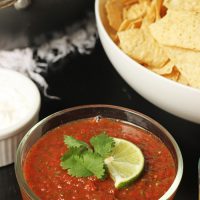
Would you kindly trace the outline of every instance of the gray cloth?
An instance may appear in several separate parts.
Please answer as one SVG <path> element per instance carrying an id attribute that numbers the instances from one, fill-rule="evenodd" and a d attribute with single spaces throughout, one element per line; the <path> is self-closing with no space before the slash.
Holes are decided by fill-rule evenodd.
<path id="1" fill-rule="evenodd" d="M 11 51 L 0 51 L 0 67 L 15 70 L 24 74 L 33 80 L 42 90 L 45 96 L 49 98 L 58 98 L 53 96 L 49 96 L 47 93 L 48 84 L 42 74 L 47 73 L 48 67 L 57 62 L 61 59 L 67 56 L 72 53 L 86 54 L 90 54 L 94 48 L 96 43 L 97 37 L 97 33 L 95 24 L 94 15 L 90 13 L 82 21 L 78 22 L 71 26 L 66 28 L 63 32 L 51 33 L 51 37 L 50 41 L 48 35 L 48 41 L 46 35 L 42 35 L 37 40 L 44 40 L 43 45 L 36 47 L 30 47 L 23 49 L 15 49 Z"/>

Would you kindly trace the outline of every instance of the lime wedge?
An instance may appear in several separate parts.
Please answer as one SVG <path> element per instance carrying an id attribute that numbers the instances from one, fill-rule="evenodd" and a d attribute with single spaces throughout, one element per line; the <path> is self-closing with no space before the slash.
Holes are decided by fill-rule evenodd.
<path id="1" fill-rule="evenodd" d="M 139 177 L 143 170 L 144 166 L 144 157 L 142 151 L 134 144 L 126 140 L 122 139 L 114 138 L 115 143 L 115 147 L 114 147 L 110 156 L 104 160 L 105 163 L 107 167 L 111 177 L 115 183 L 115 187 L 117 188 L 121 188 L 125 187 L 129 185 Z"/>

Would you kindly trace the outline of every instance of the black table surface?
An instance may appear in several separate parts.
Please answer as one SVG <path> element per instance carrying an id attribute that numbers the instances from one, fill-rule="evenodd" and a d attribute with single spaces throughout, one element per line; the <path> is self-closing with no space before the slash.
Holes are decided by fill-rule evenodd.
<path id="1" fill-rule="evenodd" d="M 175 197 L 175 200 L 193 200 L 198 199 L 198 170 L 197 172 L 198 158 L 200 155 L 200 125 L 189 122 L 176 117 L 158 108 L 139 95 L 131 88 L 125 82 L 115 70 L 106 56 L 99 41 L 98 41 L 95 49 L 91 55 L 84 56 L 78 55 L 74 57 L 65 59 L 56 64 L 60 67 L 55 67 L 50 69 L 46 77 L 50 86 L 49 93 L 61 97 L 61 100 L 50 100 L 42 95 L 42 102 L 40 114 L 41 119 L 48 115 L 60 110 L 78 105 L 91 104 L 108 104 L 117 105 L 133 109 L 143 113 L 153 118 L 163 125 L 173 136 L 179 145 L 182 152 L 184 163 L 184 174 L 179 188 Z M 16 179 L 13 164 L 0 169 L 0 200 L 16 200 L 21 199 L 20 193 Z M 149 86 L 152 90 L 154 89 Z"/>

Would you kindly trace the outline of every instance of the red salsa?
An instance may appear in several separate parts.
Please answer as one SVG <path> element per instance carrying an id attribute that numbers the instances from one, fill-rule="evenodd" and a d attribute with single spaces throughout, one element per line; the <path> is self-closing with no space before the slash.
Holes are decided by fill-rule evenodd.
<path id="1" fill-rule="evenodd" d="M 24 165 L 24 173 L 28 184 L 34 193 L 42 200 L 70 200 L 74 199 L 83 200 L 145 200 L 158 200 L 170 187 L 175 177 L 176 171 L 175 163 L 171 154 L 167 147 L 161 142 L 161 140 L 151 133 L 137 127 L 119 121 L 103 118 L 97 122 L 94 118 L 90 118 L 65 124 L 50 131 L 46 134 L 35 144 L 33 146 L 26 157 Z M 130 186 L 124 189 L 115 189 L 113 180 L 109 177 L 102 181 L 94 177 L 82 178 L 78 178 L 68 175 L 67 171 L 62 169 L 60 165 L 60 157 L 66 152 L 67 148 L 63 141 L 64 135 L 69 135 L 74 137 L 79 140 L 89 143 L 90 138 L 102 132 L 102 131 L 106 131 L 110 136 L 124 139 L 134 143 L 142 150 L 145 158 L 145 168 L 140 178 Z"/>

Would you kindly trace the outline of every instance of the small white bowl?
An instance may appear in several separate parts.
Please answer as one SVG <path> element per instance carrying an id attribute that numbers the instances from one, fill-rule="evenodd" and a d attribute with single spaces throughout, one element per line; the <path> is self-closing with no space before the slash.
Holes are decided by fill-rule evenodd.
<path id="1" fill-rule="evenodd" d="M 115 68 L 125 81 L 137 92 L 153 104 L 170 113 L 181 118 L 200 124 L 200 90 L 187 86 L 180 84 L 158 75 L 152 72 L 144 67 L 140 64 L 135 61 L 128 56 L 112 41 L 107 32 L 105 26 L 105 12 L 104 7 L 106 0 L 95 0 L 95 12 L 98 31 L 101 42 L 108 57 Z"/>
<path id="2" fill-rule="evenodd" d="M 26 133 L 38 120 L 39 113 L 41 101 L 40 94 L 36 86 L 30 79 L 19 73 L 14 71 L 0 68 L 0 167 L 13 163 L 15 159 L 16 150 L 20 141 Z"/>

